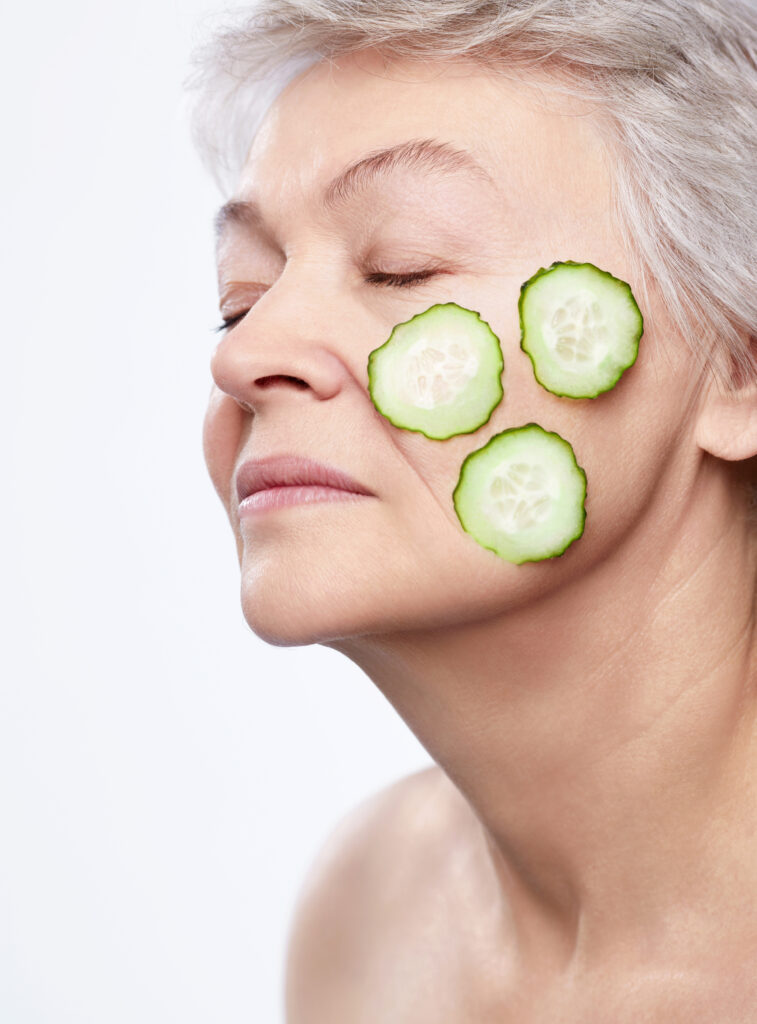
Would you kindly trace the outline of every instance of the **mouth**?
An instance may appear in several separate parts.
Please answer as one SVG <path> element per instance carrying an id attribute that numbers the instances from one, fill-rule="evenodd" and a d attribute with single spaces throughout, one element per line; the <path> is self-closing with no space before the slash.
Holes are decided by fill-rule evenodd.
<path id="1" fill-rule="evenodd" d="M 246 461 L 240 467 L 236 476 L 236 489 L 239 502 L 251 506 L 260 506 L 261 501 L 251 502 L 246 500 L 263 491 L 277 492 L 281 500 L 282 493 L 291 488 L 291 494 L 283 494 L 284 501 L 277 502 L 290 504 L 297 500 L 312 500 L 316 498 L 339 497 L 335 492 L 343 492 L 342 496 L 351 495 L 375 496 L 369 489 L 338 468 L 306 458 L 291 454 Z"/>

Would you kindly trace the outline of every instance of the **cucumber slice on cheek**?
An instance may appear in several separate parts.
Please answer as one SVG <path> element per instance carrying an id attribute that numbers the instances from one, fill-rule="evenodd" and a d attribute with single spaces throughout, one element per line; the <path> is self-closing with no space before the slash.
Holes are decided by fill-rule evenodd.
<path id="1" fill-rule="evenodd" d="M 535 423 L 497 433 L 485 446 L 468 455 L 462 465 L 458 483 L 453 493 L 455 510 L 463 528 L 480 544 L 506 560 L 518 564 L 555 557 L 563 553 L 584 531 L 585 520 L 586 474 L 577 462 L 571 445 L 556 433 L 547 431 Z"/>
<path id="2" fill-rule="evenodd" d="M 637 359 L 639 340 L 643 332 L 643 318 L 628 284 L 591 264 L 563 261 L 540 270 L 522 285 L 519 306 L 522 350 L 530 357 L 537 381 L 547 390 L 561 397 L 578 398 L 593 398 L 613 388 L 623 374 Z"/>
<path id="3" fill-rule="evenodd" d="M 557 557 L 583 533 L 585 521 L 586 474 L 578 465 L 571 445 L 557 434 L 532 423 L 496 434 L 485 446 L 469 454 L 463 462 L 452 502 L 463 529 L 482 546 L 514 564 Z M 387 342 L 370 353 L 368 364 L 369 392 L 374 405 L 393 425 L 439 440 L 474 431 L 486 423 L 504 395 L 501 380 L 504 362 L 498 338 L 478 314 L 452 303 L 438 304 L 394 328 Z M 594 297 L 574 288 L 558 298 L 565 303 L 556 309 L 553 291 L 549 307 L 555 331 L 567 323 L 568 315 L 579 316 L 585 326 L 603 312 Z M 597 354 L 605 335 L 598 334 L 594 351 L 587 356 L 579 345 L 554 344 L 556 362 L 601 364 L 602 356 Z"/>
<path id="4" fill-rule="evenodd" d="M 387 342 L 370 353 L 368 363 L 369 393 L 377 410 L 397 427 L 422 433 L 431 439 L 443 440 L 458 434 L 473 432 L 486 423 L 504 395 L 501 380 L 504 362 L 498 338 L 477 313 L 451 302 L 434 306 L 394 328 Z"/>

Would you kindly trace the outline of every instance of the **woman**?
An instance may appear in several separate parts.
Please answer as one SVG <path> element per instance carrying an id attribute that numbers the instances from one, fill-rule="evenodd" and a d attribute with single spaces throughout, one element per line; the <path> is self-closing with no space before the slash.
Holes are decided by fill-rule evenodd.
<path id="1" fill-rule="evenodd" d="M 431 754 L 437 766 L 402 781 L 358 808 L 340 828 L 314 866 L 293 921 L 287 971 L 287 1010 L 290 1023 L 736 1021 L 757 1021 L 757 755 L 755 740 L 755 525 L 750 511 L 757 439 L 757 291 L 753 241 L 757 234 L 757 14 L 750 0 L 528 0 L 474 3 L 461 0 L 268 0 L 200 54 L 198 131 L 230 198 L 219 216 L 218 263 L 223 334 L 212 358 L 213 389 L 205 422 L 205 459 L 238 541 L 244 615 L 257 635 L 276 645 L 322 644 L 344 653 L 371 677 Z M 440 440 L 390 422 L 373 400 L 367 360 L 401 322 L 450 301 L 480 314 L 502 345 L 504 396 L 481 427 Z M 465 459 L 500 433 L 531 422 L 568 441 L 587 480 L 584 531 L 556 556 L 508 561 L 464 530 L 452 498 Z M 601 395 L 577 399 L 546 390 L 520 346 L 519 300 L 524 282 L 556 261 L 588 263 L 630 285 L 645 322 L 636 360 Z M 324 476 L 295 463 L 315 459 Z"/>

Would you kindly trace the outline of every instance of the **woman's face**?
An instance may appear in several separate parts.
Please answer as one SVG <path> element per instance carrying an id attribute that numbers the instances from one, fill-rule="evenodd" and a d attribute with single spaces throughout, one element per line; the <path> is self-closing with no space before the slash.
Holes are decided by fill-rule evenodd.
<path id="1" fill-rule="evenodd" d="M 546 596 L 556 598 L 611 553 L 649 559 L 659 555 L 641 544 L 686 496 L 698 456 L 685 394 L 689 378 L 684 344 L 673 332 L 661 306 L 642 308 L 646 323 L 637 361 L 612 390 L 593 400 L 557 397 L 540 387 L 519 344 L 518 300 L 522 283 L 555 260 L 593 263 L 640 290 L 611 212 L 611 164 L 590 111 L 531 82 L 528 87 L 483 73 L 475 64 L 385 63 L 369 51 L 314 68 L 294 82 L 271 109 L 250 153 L 234 199 L 252 203 L 227 214 L 218 250 L 221 313 L 225 319 L 250 311 L 223 335 L 212 357 L 213 388 L 203 431 L 206 463 L 234 530 L 239 553 L 243 612 L 252 630 L 270 643 L 297 644 L 450 625 L 511 611 Z M 559 557 L 515 566 L 480 545 L 461 528 L 451 500 L 463 458 L 502 430 L 532 422 L 569 440 L 587 477 L 585 533 Z M 478 312 L 501 340 L 504 398 L 481 429 L 442 441 L 393 426 L 374 408 L 368 391 L 367 356 L 386 341 L 393 327 L 436 303 L 453 302 Z M 235 473 L 244 461 L 282 454 L 302 455 L 345 471 L 373 495 L 270 509 L 239 519 Z M 380 150 L 389 152 L 333 184 L 348 167 Z M 426 277 L 409 283 L 396 276 L 420 272 Z"/>

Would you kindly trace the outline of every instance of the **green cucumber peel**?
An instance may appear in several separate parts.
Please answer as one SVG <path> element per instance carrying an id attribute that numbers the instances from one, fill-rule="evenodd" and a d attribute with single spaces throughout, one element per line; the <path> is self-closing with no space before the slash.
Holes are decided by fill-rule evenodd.
<path id="1" fill-rule="evenodd" d="M 487 423 L 504 394 L 501 378 L 504 368 L 504 359 L 499 339 L 478 313 L 452 302 L 434 305 L 394 327 L 387 341 L 369 354 L 368 363 L 369 394 L 376 409 L 396 427 L 421 433 L 432 440 L 444 440 L 460 434 L 473 433 Z"/>
<path id="2" fill-rule="evenodd" d="M 639 341 L 643 333 L 643 317 L 628 283 L 588 262 L 584 263 L 569 260 L 555 262 L 547 268 L 542 268 L 521 286 L 518 306 L 521 336 L 519 345 L 531 361 L 535 378 L 542 387 L 559 397 L 576 398 L 594 398 L 612 389 L 637 358 Z"/>
<path id="3" fill-rule="evenodd" d="M 505 560 L 517 564 L 558 557 L 583 534 L 586 517 L 585 502 L 587 490 L 586 472 L 579 466 L 571 444 L 555 432 L 547 431 L 535 422 L 497 433 L 482 447 L 470 453 L 462 463 L 458 482 L 453 493 L 453 504 L 462 527 L 476 542 Z"/>

